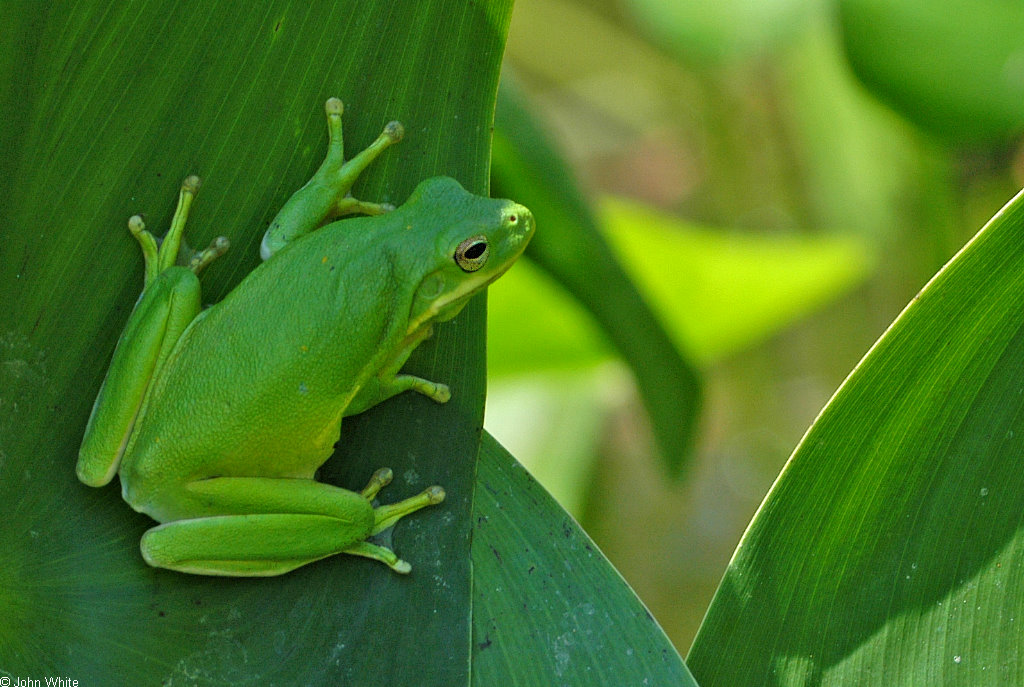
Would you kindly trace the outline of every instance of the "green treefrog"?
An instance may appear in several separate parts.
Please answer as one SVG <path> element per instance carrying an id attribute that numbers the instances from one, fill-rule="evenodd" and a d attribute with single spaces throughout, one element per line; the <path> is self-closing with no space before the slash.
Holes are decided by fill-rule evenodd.
<path id="1" fill-rule="evenodd" d="M 434 324 L 454 318 L 471 297 L 506 271 L 523 251 L 535 230 L 532 214 L 518 203 L 471 195 L 450 177 L 434 177 L 421 182 L 401 208 L 355 200 L 349 192 L 358 175 L 388 146 L 402 139 L 402 126 L 392 121 L 369 147 L 346 162 L 343 154 L 341 101 L 332 97 L 326 104 L 330 148 L 312 179 L 288 200 L 269 227 L 261 245 L 262 263 L 219 303 L 202 309 L 198 272 L 228 248 L 223 238 L 176 266 L 186 218 L 200 182 L 195 176 L 185 179 L 170 227 L 160 245 L 136 215 L 128 227 L 142 247 L 146 283 L 122 334 L 88 422 L 77 464 L 77 475 L 84 484 L 102 487 L 118 475 L 127 504 L 161 523 L 143 533 L 141 555 L 150 565 L 189 573 L 234 576 L 272 576 L 340 552 L 379 560 L 399 573 L 412 569 L 390 549 L 367 540 L 412 512 L 444 500 L 444 490 L 436 485 L 411 498 L 374 508 L 372 501 L 393 476 L 389 469 L 378 470 L 360 493 L 315 481 L 317 470 L 333 452 L 343 420 L 408 389 L 444 404 L 450 397 L 448 386 L 399 372 L 410 354 L 432 331 Z M 339 215 L 354 213 L 367 216 L 331 222 Z"/>

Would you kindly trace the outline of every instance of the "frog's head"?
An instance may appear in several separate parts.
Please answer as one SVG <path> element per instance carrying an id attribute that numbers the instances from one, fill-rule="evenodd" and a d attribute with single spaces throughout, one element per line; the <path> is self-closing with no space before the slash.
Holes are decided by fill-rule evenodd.
<path id="1" fill-rule="evenodd" d="M 446 321 L 458 314 L 472 296 L 502 275 L 522 253 L 534 233 L 534 218 L 528 209 L 512 201 L 486 198 L 470 194 L 453 179 L 446 177 L 437 177 L 420 182 L 405 206 L 417 207 L 416 217 L 444 218 L 428 228 L 433 234 L 430 255 L 421 256 L 422 276 L 414 294 L 408 328 L 409 334 L 433 322 Z M 426 231 L 428 227 L 419 226 L 415 230 Z"/>

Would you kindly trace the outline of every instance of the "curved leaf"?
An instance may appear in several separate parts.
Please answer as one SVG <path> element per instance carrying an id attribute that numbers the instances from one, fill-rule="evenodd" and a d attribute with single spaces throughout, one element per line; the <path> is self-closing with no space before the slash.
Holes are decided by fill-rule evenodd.
<path id="1" fill-rule="evenodd" d="M 675 346 L 598 231 L 594 219 L 569 172 L 506 78 L 500 91 L 496 121 L 494 164 L 491 177 L 499 194 L 514 197 L 531 208 L 544 230 L 533 238 L 526 254 L 584 305 L 632 369 L 651 421 L 652 428 L 669 472 L 678 477 L 684 471 L 690 452 L 701 400 L 699 373 Z"/>
<path id="2" fill-rule="evenodd" d="M 73 469 L 86 418 L 118 335 L 141 285 L 141 258 L 124 225 L 128 215 L 144 211 L 152 228 L 167 226 L 181 177 L 197 172 L 205 181 L 187 231 L 194 246 L 226 233 L 235 247 L 203 276 L 205 299 L 215 302 L 256 263 L 259 237 L 282 202 L 311 175 L 325 152 L 324 100 L 333 94 L 344 98 L 346 146 L 350 152 L 365 146 L 390 118 L 405 122 L 407 138 L 375 163 L 354 190 L 358 197 L 399 203 L 420 179 L 443 172 L 485 193 L 494 94 L 511 1 L 428 0 L 403 7 L 385 0 L 247 3 L 221 0 L 192 5 L 164 0 L 2 4 L 4 26 L 18 29 L 0 47 L 5 120 L 0 153 L 0 298 L 0 491 L 6 508 L 0 543 L 7 556 L 0 577 L 0 668 L 15 677 L 66 675 L 84 684 L 466 684 L 470 642 L 470 507 L 483 400 L 483 301 L 479 299 L 417 352 L 408 369 L 451 384 L 454 398 L 446 407 L 406 394 L 346 424 L 339 454 L 323 469 L 325 480 L 360 488 L 375 467 L 392 466 L 397 478 L 382 500 L 396 500 L 437 482 L 450 494 L 444 505 L 398 524 L 392 544 L 415 568 L 408 578 L 393 574 L 376 563 L 342 555 L 272 579 L 213 579 L 148 569 L 138 554 L 138 537 L 152 522 L 129 511 L 114 486 L 95 491 L 76 482 Z"/>
<path id="3" fill-rule="evenodd" d="M 1024 472 L 1020 467 L 1024 438 L 1024 240 L 1024 193 L 1009 203 L 915 298 L 844 383 L 805 436 L 743 537 L 689 654 L 688 665 L 705 687 L 785 684 L 1006 685 L 1024 682 L 1018 619 L 1024 611 Z"/>
<path id="4" fill-rule="evenodd" d="M 481 446 L 477 494 L 474 510 L 475 531 L 472 552 L 475 572 L 473 626 L 473 685 L 488 687 L 495 685 L 696 685 L 671 643 L 636 596 L 579 526 L 491 436 L 485 433 Z"/>

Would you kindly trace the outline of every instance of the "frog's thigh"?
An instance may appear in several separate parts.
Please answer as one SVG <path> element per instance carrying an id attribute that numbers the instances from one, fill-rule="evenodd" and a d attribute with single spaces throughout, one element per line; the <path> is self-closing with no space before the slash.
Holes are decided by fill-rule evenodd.
<path id="1" fill-rule="evenodd" d="M 217 516 L 176 521 L 150 529 L 143 536 L 141 543 L 142 555 L 149 565 L 193 574 L 235 576 L 271 576 L 285 573 L 306 564 L 341 552 L 352 545 L 351 538 L 333 517 L 321 515 L 301 514 L 256 514 L 251 515 Z"/>
<path id="2" fill-rule="evenodd" d="M 143 293 L 132 313 L 115 350 L 113 358 L 89 419 L 79 456 L 77 471 L 81 482 L 93 486 L 102 486 L 110 481 L 117 470 L 147 390 L 161 361 L 165 358 L 201 309 L 199 281 L 195 274 L 185 268 L 172 268 L 162 273 Z"/>
<path id="3" fill-rule="evenodd" d="M 247 576 L 264 576 L 281 574 L 307 563 L 341 552 L 368 536 L 374 524 L 374 513 L 369 501 L 356 493 L 310 480 L 265 478 L 226 478 L 200 480 L 186 485 L 186 496 L 197 501 L 197 512 L 214 513 L 208 516 L 169 522 L 146 531 L 141 542 L 143 556 L 150 565 L 199 574 Z"/>

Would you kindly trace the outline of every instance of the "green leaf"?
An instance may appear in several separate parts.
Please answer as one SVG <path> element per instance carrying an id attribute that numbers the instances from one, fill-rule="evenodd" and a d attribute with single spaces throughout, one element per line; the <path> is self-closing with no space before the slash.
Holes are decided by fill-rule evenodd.
<path id="1" fill-rule="evenodd" d="M 805 436 L 743 537 L 689 654 L 688 665 L 704 687 L 775 684 L 1008 685 L 1024 682 L 1018 619 L 1024 611 L 1024 528 L 1024 472 L 1020 467 L 1024 438 L 1024 309 L 1020 308 L 1024 269 L 1024 195 L 1018 195 L 922 290 L 847 379 Z"/>
<path id="2" fill-rule="evenodd" d="M 496 193 L 514 198 L 530 207 L 536 217 L 539 229 L 527 250 L 527 255 L 571 294 L 590 312 L 603 332 L 621 354 L 634 373 L 667 469 L 675 476 L 681 475 L 688 459 L 700 404 L 699 374 L 676 347 L 637 290 L 598 231 L 596 223 L 571 174 L 506 78 L 499 95 L 494 144 L 494 165 L 492 172 Z"/>
<path id="3" fill-rule="evenodd" d="M 1024 5 L 1003 0 L 842 0 L 839 5 L 846 50 L 855 71 L 870 89 L 916 123 L 952 140 L 977 143 L 1006 140 L 1024 130 L 1024 23 Z"/>
<path id="4" fill-rule="evenodd" d="M 247 3 L 225 0 L 191 4 L 161 0 L 36 3 L 27 0 L 0 5 L 7 38 L 0 47 L 4 127 L 0 128 L 0 300 L 0 495 L 5 506 L 0 577 L 0 667 L 12 676 L 68 675 L 84 684 L 466 684 L 470 645 L 470 508 L 484 391 L 483 300 L 478 299 L 417 352 L 408 369 L 451 384 L 454 399 L 444 407 L 407 394 L 346 423 L 339 453 L 324 469 L 324 480 L 360 488 L 374 468 L 390 465 L 398 478 L 381 497 L 394 501 L 435 482 L 447 487 L 448 502 L 398 524 L 391 543 L 415 568 L 404 578 L 374 562 L 341 555 L 275 579 L 213 579 L 148 569 L 139 556 L 138 539 L 153 522 L 130 511 L 114 486 L 95 491 L 76 482 L 73 469 L 85 422 L 117 337 L 141 286 L 142 259 L 124 224 L 131 213 L 144 212 L 152 230 L 167 226 L 181 178 L 195 172 L 205 180 L 186 233 L 194 246 L 226 233 L 234 247 L 203 276 L 205 300 L 217 301 L 256 264 L 259 238 L 283 200 L 306 181 L 325 153 L 324 99 L 335 94 L 345 101 L 346 148 L 351 152 L 368 144 L 388 119 L 403 120 L 408 134 L 355 185 L 357 197 L 400 203 L 417 182 L 436 173 L 454 176 L 472 191 L 485 192 L 494 96 L 511 1 L 426 0 L 401 8 L 388 0 Z"/>
<path id="5" fill-rule="evenodd" d="M 473 627 L 473 685 L 484 687 L 495 685 L 697 685 L 663 632 L 629 587 L 575 522 L 490 435 L 485 434 L 481 446 L 477 493 L 474 508 L 475 529 L 472 554 L 475 573 Z"/>

